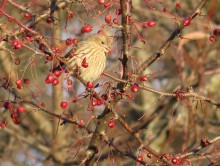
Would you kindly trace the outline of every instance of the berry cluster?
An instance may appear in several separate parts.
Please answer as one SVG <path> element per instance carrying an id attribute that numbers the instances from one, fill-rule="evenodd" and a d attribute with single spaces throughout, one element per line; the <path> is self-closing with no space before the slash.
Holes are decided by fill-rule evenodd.
<path id="1" fill-rule="evenodd" d="M 63 72 L 59 70 L 55 70 L 54 72 L 49 74 L 46 78 L 45 80 L 46 84 L 53 84 L 51 85 L 55 86 L 59 84 L 59 77 L 62 73 Z"/>

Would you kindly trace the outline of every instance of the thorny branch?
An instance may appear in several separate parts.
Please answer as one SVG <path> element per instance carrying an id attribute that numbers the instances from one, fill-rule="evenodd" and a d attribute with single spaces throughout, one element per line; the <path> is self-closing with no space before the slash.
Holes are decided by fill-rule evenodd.
<path id="1" fill-rule="evenodd" d="M 126 80 L 128 78 L 127 75 L 128 70 L 127 65 L 128 58 L 129 52 L 129 40 L 130 28 L 129 21 L 131 6 L 131 0 L 127 1 L 125 0 L 121 0 L 120 3 L 121 8 L 122 12 L 122 35 L 123 45 L 122 43 L 123 49 L 123 58 L 121 60 L 122 65 L 123 69 L 123 74 L 122 79 Z"/>
<path id="2" fill-rule="evenodd" d="M 33 101 L 21 100 L 20 103 L 23 103 L 31 106 L 37 108 L 38 111 L 42 111 L 53 116 L 53 117 L 57 117 L 58 119 L 63 120 L 63 123 L 61 124 L 65 124 L 67 123 L 75 125 L 80 126 L 80 128 L 85 129 L 88 133 L 89 134 L 94 134 L 92 135 L 98 134 L 97 130 L 98 131 L 102 131 L 99 127 L 104 128 L 102 127 L 106 125 L 101 124 L 97 127 L 96 131 L 91 131 L 93 130 L 89 129 L 87 125 L 82 124 L 76 120 L 72 120 L 71 116 L 70 118 L 69 118 L 59 114 L 57 114 L 48 110 L 43 108 Z M 99 133 L 100 134 L 92 137 L 97 140 L 92 140 L 98 144 L 95 146 L 98 146 L 100 140 L 113 147 L 116 151 L 125 156 L 127 156 L 135 160 L 137 160 L 137 157 L 133 154 L 130 152 L 123 152 L 123 151 L 118 149 L 116 145 L 106 137 L 104 133 Z M 21 136 L 22 135 L 14 134 L 14 136 L 20 139 L 26 143 L 32 145 L 30 146 L 36 145 L 36 141 L 35 143 L 34 140 L 28 140 Z M 37 144 L 37 148 L 49 154 L 50 151 L 49 150 L 46 146 L 44 146 L 39 143 Z M 10 129 L 6 128 L 6 132 L 12 134 L 12 132 Z M 147 164 L 143 161 L 140 161 L 140 163 L 145 164 L 143 165 Z M 101 118 L 105 115 L 101 115 L 97 118 L 99 119 L 99 117 Z M 15 93 L 17 92 L 12 92 L 15 94 L 18 96 L 19 95 Z M 19 98 L 22 99 L 21 95 Z M 0 101 L 0 102 L 4 102 L 5 101 Z M 12 103 L 15 101 L 11 101 Z M 17 100 L 16 102 L 18 102 Z M 106 111 L 108 111 L 107 109 Z M 92 148 L 91 146 L 90 148 Z M 102 139 L 99 139 L 100 138 Z"/>
<path id="3" fill-rule="evenodd" d="M 185 158 L 189 156 L 196 155 L 201 149 L 202 151 L 202 149 L 214 144 L 219 141 L 220 141 L 220 135 L 219 137 L 215 137 L 215 138 L 211 140 L 205 139 L 206 140 L 201 140 L 201 145 L 194 149 L 180 156 L 183 158 Z"/>
<path id="4" fill-rule="evenodd" d="M 99 135 L 102 133 L 105 136 L 106 126 L 105 124 L 107 120 L 111 118 L 112 114 L 110 113 L 113 112 L 116 104 L 120 99 L 118 97 L 117 101 L 111 102 L 104 110 L 102 114 L 101 114 L 94 133 L 90 142 L 87 152 L 87 156 L 85 162 L 86 165 L 93 165 L 95 155 L 98 148 Z M 124 58 L 120 59 L 122 64 L 123 70 L 122 80 L 123 78 L 125 81 L 128 77 L 127 76 L 127 65 L 129 49 L 128 47 L 129 35 L 128 36 L 129 30 L 128 19 L 129 15 L 128 15 L 130 10 L 130 6 L 131 1 L 126 2 L 126 0 L 125 0 L 120 1 L 120 2 L 122 13 L 122 29 L 123 49 L 123 57 Z M 118 86 L 117 85 L 119 91 L 124 92 L 126 84 L 122 83 L 119 83 Z"/>
<path id="5" fill-rule="evenodd" d="M 182 92 L 183 97 L 193 97 L 195 99 L 205 101 L 218 107 L 220 107 L 220 102 L 218 102 L 212 99 L 198 94 L 193 92 Z M 176 97 L 176 94 L 174 92 L 170 93 L 166 92 L 162 92 L 158 90 L 154 89 L 153 88 L 142 85 L 138 85 L 140 89 L 142 89 L 159 95 L 162 97 L 163 96 L 172 97 Z M 124 83 L 131 85 L 134 83 L 130 82 L 129 82 L 115 77 L 106 73 L 103 74 L 103 75 L 112 79 L 119 82 Z"/>

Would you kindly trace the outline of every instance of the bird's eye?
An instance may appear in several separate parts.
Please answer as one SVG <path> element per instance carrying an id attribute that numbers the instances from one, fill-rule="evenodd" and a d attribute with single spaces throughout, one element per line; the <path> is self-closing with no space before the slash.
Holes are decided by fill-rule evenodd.
<path id="1" fill-rule="evenodd" d="M 101 43 L 104 44 L 103 40 Z"/>

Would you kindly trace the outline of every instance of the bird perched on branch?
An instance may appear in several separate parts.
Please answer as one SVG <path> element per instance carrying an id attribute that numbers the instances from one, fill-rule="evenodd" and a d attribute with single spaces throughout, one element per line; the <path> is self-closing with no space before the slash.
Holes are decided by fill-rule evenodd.
<path id="1" fill-rule="evenodd" d="M 102 73 L 104 70 L 106 62 L 106 55 L 110 50 L 110 49 L 112 42 L 111 37 L 105 27 L 100 33 L 95 34 L 88 37 L 84 40 L 79 42 L 76 47 L 77 48 L 74 48 L 64 57 L 62 61 L 66 66 L 68 70 L 71 74 L 76 74 L 86 82 L 90 81 L 94 81 L 99 78 Z M 53 69 L 54 70 L 57 68 Z"/>

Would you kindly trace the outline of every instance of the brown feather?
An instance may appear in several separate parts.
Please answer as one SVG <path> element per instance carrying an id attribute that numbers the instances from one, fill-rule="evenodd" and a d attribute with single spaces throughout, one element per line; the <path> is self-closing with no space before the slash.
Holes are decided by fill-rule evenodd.
<path id="1" fill-rule="evenodd" d="M 106 60 L 106 56 L 105 56 L 109 49 L 110 49 L 111 43 L 110 37 L 105 34 L 107 33 L 101 33 L 103 34 L 98 34 L 89 36 L 86 40 L 79 42 L 76 48 L 72 54 L 73 55 L 72 57 L 68 59 L 67 64 L 68 69 L 73 73 L 77 71 L 79 72 L 79 76 L 85 81 L 94 81 L 99 78 L 103 71 L 104 71 Z M 86 68 L 82 66 L 82 62 L 85 57 L 88 64 L 88 67 Z"/>

